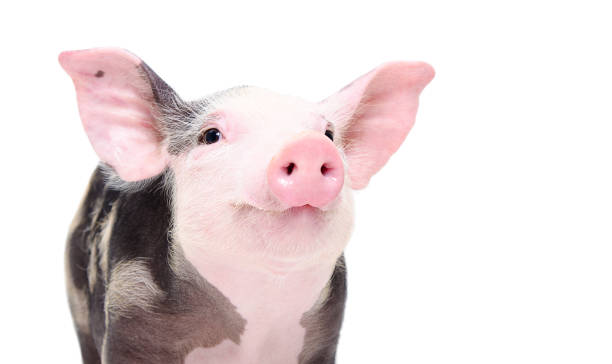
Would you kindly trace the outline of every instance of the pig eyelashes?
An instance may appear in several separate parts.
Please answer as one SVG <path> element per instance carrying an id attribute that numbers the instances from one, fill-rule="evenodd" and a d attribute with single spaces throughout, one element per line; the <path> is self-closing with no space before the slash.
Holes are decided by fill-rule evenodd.
<path id="1" fill-rule="evenodd" d="M 221 140 L 222 138 L 222 133 L 216 128 L 212 128 L 206 130 L 199 135 L 198 139 L 198 143 L 201 144 L 213 144 Z"/>

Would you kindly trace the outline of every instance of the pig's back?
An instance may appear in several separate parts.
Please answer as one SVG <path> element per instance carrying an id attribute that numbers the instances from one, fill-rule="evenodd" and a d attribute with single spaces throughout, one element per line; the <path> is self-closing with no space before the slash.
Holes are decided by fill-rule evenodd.
<path id="1" fill-rule="evenodd" d="M 123 192 L 107 186 L 102 168 L 98 167 L 93 174 L 83 200 L 70 228 L 66 249 L 66 273 L 69 302 L 74 321 L 80 341 L 90 348 L 92 356 L 97 356 L 101 349 L 105 334 L 105 304 L 111 273 L 119 262 L 146 262 L 155 285 L 163 289 L 169 286 L 168 235 L 171 218 L 168 199 L 163 186 L 163 177 L 159 177 L 140 190 L 133 192 Z"/>
<path id="2" fill-rule="evenodd" d="M 104 333 L 104 307 L 105 287 L 103 283 L 104 273 L 100 264 L 102 260 L 99 241 L 106 226 L 106 221 L 114 203 L 119 196 L 118 192 L 108 190 L 105 185 L 102 171 L 98 167 L 93 174 L 84 197 L 71 225 L 67 240 L 65 261 L 66 265 L 66 282 L 70 307 L 79 340 L 81 344 L 84 363 L 94 363 L 99 362 L 98 350 L 101 346 Z"/>
<path id="3" fill-rule="evenodd" d="M 71 310 L 86 364 L 100 363 L 99 353 L 103 352 L 108 363 L 182 363 L 186 355 L 195 348 L 215 346 L 227 338 L 237 343 L 246 323 L 226 297 L 202 278 L 183 257 L 180 250 L 172 249 L 170 229 L 172 219 L 170 199 L 164 186 L 165 176 L 161 175 L 136 191 L 119 191 L 106 184 L 103 171 L 99 167 L 92 176 L 89 187 L 72 224 L 68 238 L 66 254 L 67 287 Z"/>

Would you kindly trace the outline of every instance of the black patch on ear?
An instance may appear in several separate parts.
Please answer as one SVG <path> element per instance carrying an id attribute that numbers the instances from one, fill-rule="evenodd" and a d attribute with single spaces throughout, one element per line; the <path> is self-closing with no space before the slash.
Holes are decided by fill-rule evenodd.
<path id="1" fill-rule="evenodd" d="M 182 104 L 183 102 L 175 91 L 160 77 L 144 62 L 140 63 L 140 68 L 148 80 L 152 90 L 153 95 L 155 102 L 164 107 L 171 107 L 176 104 Z"/>
<path id="2" fill-rule="evenodd" d="M 161 134 L 169 140 L 168 151 L 172 154 L 178 154 L 185 150 L 189 145 L 196 142 L 197 135 L 199 128 L 193 133 L 192 138 L 184 138 L 185 135 L 189 135 L 192 133 L 185 133 L 186 129 L 190 123 L 196 120 L 202 108 L 202 103 L 185 102 L 180 97 L 170 86 L 149 67 L 146 63 L 142 62 L 139 66 L 141 72 L 150 85 L 154 101 L 157 105 L 157 115 L 160 123 L 157 127 Z M 175 121 L 180 119 L 182 122 Z"/>
<path id="3" fill-rule="evenodd" d="M 95 77 L 99 78 L 103 77 L 105 73 L 103 72 L 105 71 L 99 70 L 95 73 Z"/>

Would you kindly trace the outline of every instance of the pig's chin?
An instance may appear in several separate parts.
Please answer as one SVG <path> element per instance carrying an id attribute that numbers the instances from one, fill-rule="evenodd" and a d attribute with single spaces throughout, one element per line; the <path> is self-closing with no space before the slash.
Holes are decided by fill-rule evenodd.
<path id="1" fill-rule="evenodd" d="M 248 231 L 265 240 L 269 239 L 275 241 L 284 240 L 296 242 L 304 239 L 309 240 L 318 240 L 319 236 L 322 232 L 327 230 L 330 220 L 333 220 L 333 209 L 324 211 L 324 210 L 308 205 L 275 210 L 263 209 L 255 205 L 247 204 L 242 204 L 235 207 L 234 221 L 237 225 L 241 225 Z"/>
<path id="2" fill-rule="evenodd" d="M 350 236 L 353 219 L 351 194 L 345 192 L 332 204 L 326 206 L 325 210 L 308 205 L 283 209 L 273 209 L 278 206 L 267 206 L 261 209 L 257 204 L 243 203 L 226 203 L 224 208 L 218 205 L 203 206 L 191 204 L 189 209 L 176 208 L 175 226 L 174 233 L 188 255 L 192 257 L 200 255 L 222 260 L 240 262 L 245 268 L 252 265 L 260 267 L 281 265 L 287 269 L 297 269 L 318 264 L 326 264 L 335 261 L 341 254 Z"/>

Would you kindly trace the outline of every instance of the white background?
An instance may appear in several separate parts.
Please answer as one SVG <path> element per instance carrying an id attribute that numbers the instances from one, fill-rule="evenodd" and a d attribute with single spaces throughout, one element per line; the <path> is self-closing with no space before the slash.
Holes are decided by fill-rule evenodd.
<path id="1" fill-rule="evenodd" d="M 150 2 L 4 2 L 0 9 L 1 69 L 2 246 L 0 307 L 3 363 L 78 363 L 80 359 L 63 289 L 63 252 L 66 230 L 97 160 L 80 126 L 72 83 L 55 60 L 59 51 L 112 45 L 126 48 L 140 56 L 187 100 L 239 84 L 252 84 L 318 101 L 382 62 L 397 59 L 429 61 L 437 70 L 436 79 L 424 90 L 416 125 L 402 148 L 366 190 L 357 195 L 357 226 L 347 252 L 350 292 L 338 355 L 338 363 L 612 363 L 612 99 L 611 13 L 605 2 L 517 1 L 335 2 L 167 2 L 160 6 Z"/>

